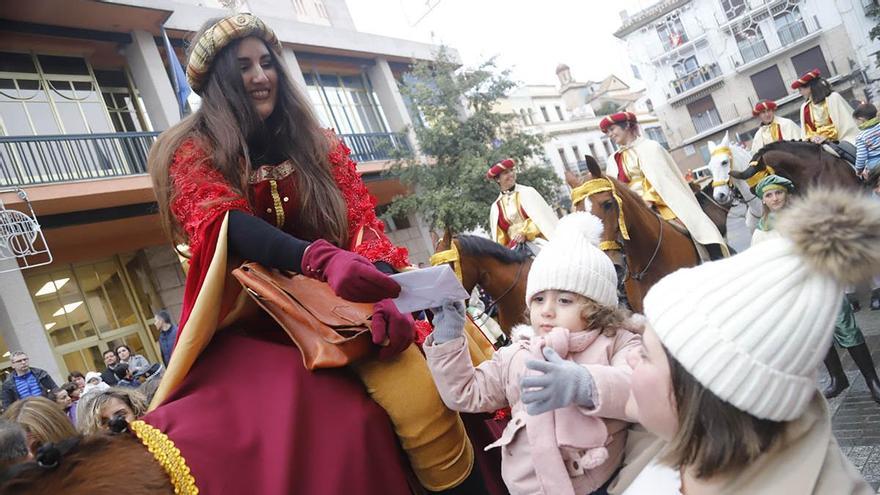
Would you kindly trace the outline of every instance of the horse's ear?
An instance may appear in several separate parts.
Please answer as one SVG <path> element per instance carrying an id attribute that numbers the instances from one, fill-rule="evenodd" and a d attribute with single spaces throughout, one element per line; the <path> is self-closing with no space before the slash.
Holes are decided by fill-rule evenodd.
<path id="1" fill-rule="evenodd" d="M 730 141 L 729 135 L 729 131 L 726 131 L 720 145 L 725 146 L 729 145 Z"/>
<path id="2" fill-rule="evenodd" d="M 570 170 L 566 170 L 564 174 L 566 183 L 572 188 L 575 188 L 581 185 L 581 181 L 579 177 Z"/>
<path id="3" fill-rule="evenodd" d="M 708 148 L 710 152 L 714 151 L 715 148 L 717 148 L 717 146 L 715 142 L 711 140 L 709 140 L 708 143 Z"/>
<path id="4" fill-rule="evenodd" d="M 593 178 L 599 178 L 603 176 L 602 170 L 598 163 L 594 157 L 590 155 L 586 155 L 585 159 L 588 169 L 590 173 Z"/>

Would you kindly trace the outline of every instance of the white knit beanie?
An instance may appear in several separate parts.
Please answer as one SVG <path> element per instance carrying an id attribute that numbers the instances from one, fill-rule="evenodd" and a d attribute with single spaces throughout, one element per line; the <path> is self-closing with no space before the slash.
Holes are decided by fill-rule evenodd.
<path id="1" fill-rule="evenodd" d="M 783 237 L 765 241 L 731 258 L 676 271 L 655 284 L 644 299 L 644 313 L 666 349 L 699 382 L 721 399 L 758 418 L 785 422 L 799 417 L 816 391 L 816 371 L 830 345 L 835 320 L 842 305 L 844 284 L 855 282 L 880 271 L 880 204 L 849 192 L 815 190 L 780 214 L 778 225 Z"/>
<path id="2" fill-rule="evenodd" d="M 529 271 L 526 292 L 526 305 L 534 295 L 545 290 L 561 290 L 580 294 L 606 306 L 616 306 L 618 302 L 617 293 L 617 276 L 611 260 L 597 247 L 603 228 L 601 221 L 590 213 L 578 212 L 562 217 L 555 230 L 552 240 L 545 244 L 534 260 Z"/>

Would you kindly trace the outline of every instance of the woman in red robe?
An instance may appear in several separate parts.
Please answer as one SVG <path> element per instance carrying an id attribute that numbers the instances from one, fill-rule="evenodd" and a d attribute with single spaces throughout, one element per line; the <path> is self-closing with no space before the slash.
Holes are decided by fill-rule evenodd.
<path id="1" fill-rule="evenodd" d="M 228 273 L 244 259 L 326 281 L 338 295 L 353 301 L 374 303 L 373 343 L 384 343 L 378 358 L 388 360 L 408 351 L 414 336 L 412 317 L 400 314 L 391 302 L 401 288 L 385 274 L 408 264 L 406 250 L 391 244 L 374 212 L 375 200 L 368 194 L 344 143 L 319 127 L 308 100 L 295 89 L 281 58 L 281 46 L 273 32 L 255 16 L 240 14 L 211 23 L 199 34 L 186 70 L 191 87 L 204 98 L 200 109 L 163 134 L 152 149 L 149 164 L 163 221 L 175 242 L 188 243 L 191 254 L 177 346 L 148 414 L 130 427 L 163 465 L 180 494 L 198 488 L 202 493 L 307 494 L 409 494 L 412 477 L 386 412 L 368 397 L 358 376 L 348 369 L 306 371 L 297 348 L 268 316 L 240 319 L 241 287 Z"/>

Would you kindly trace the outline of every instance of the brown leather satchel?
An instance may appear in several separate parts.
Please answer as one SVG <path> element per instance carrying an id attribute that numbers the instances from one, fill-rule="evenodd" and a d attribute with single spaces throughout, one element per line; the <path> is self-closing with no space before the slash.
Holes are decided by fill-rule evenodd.
<path id="1" fill-rule="evenodd" d="M 268 269 L 255 262 L 246 262 L 232 272 L 253 300 L 278 322 L 301 351 L 304 366 L 309 370 L 342 367 L 371 355 L 374 351 L 370 331 L 373 304 L 350 302 L 337 296 L 328 284 L 300 275 Z"/>

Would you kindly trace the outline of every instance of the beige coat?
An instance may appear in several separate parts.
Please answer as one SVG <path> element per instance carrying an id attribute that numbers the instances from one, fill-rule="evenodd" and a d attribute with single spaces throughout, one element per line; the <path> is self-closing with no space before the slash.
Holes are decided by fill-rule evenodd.
<path id="1" fill-rule="evenodd" d="M 781 442 L 752 464 L 731 478 L 728 484 L 721 489 L 718 495 L 764 494 L 773 495 L 875 495 L 873 491 L 860 474 L 843 454 L 832 433 L 830 417 L 827 403 L 818 391 L 801 417 L 791 422 Z M 624 466 L 618 477 L 608 490 L 613 495 L 621 495 L 637 477 L 640 471 L 661 453 L 666 443 L 639 427 L 633 427 L 629 433 L 625 453 Z"/>
<path id="2" fill-rule="evenodd" d="M 782 140 L 796 140 L 802 138 L 802 129 L 793 121 L 783 117 L 775 116 L 774 120 L 771 124 L 776 124 L 779 126 Z M 751 152 L 753 155 L 766 145 L 775 141 L 771 134 L 770 125 L 761 125 L 754 135 L 751 146 Z"/>
<path id="3" fill-rule="evenodd" d="M 840 94 L 833 92 L 826 99 L 828 111 L 832 122 L 837 130 L 838 141 L 846 141 L 854 145 L 856 139 L 859 133 L 858 125 L 852 115 L 853 111 L 852 107 L 848 104 Z M 807 130 L 804 124 L 804 111 L 809 102 L 804 102 L 801 107 L 800 112 L 802 139 L 808 139 Z"/>
<path id="4" fill-rule="evenodd" d="M 518 194 L 518 201 L 520 206 L 543 237 L 548 240 L 552 239 L 558 219 L 558 218 L 551 208 L 538 191 L 531 187 L 517 184 L 514 189 L 515 193 Z M 498 206 L 503 194 L 499 194 L 495 201 L 492 205 L 490 211 L 489 229 L 490 235 L 493 241 L 498 242 L 499 237 L 498 216 L 499 218 Z"/>
<path id="5" fill-rule="evenodd" d="M 720 244 L 725 253 L 728 247 L 717 228 L 703 211 L 683 175 L 671 156 L 659 143 L 639 136 L 627 149 L 635 153 L 640 174 L 632 172 L 633 176 L 643 175 L 645 179 L 668 207 L 685 226 L 695 241 L 701 245 Z M 608 176 L 617 177 L 617 164 L 612 158 L 608 165 Z M 643 192 L 638 186 L 639 182 L 633 181 L 631 187 L 644 197 Z"/>

